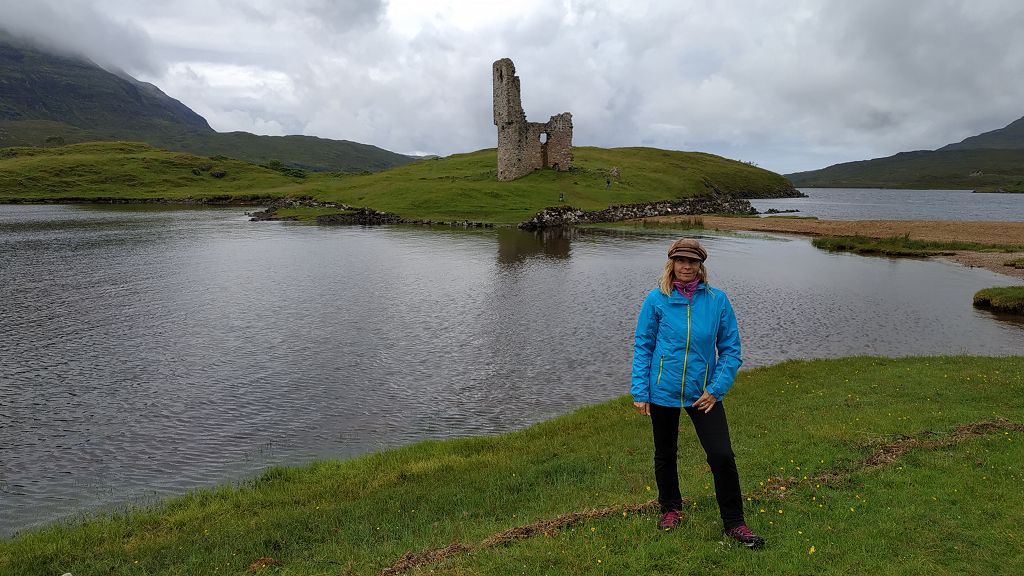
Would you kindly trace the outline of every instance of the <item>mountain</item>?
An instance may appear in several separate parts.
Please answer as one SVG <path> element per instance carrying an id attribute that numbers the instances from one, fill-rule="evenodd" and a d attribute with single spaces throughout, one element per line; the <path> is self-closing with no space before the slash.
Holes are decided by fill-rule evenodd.
<path id="1" fill-rule="evenodd" d="M 1024 118 L 1020 118 L 1003 128 L 969 137 L 958 143 L 946 145 L 938 150 L 990 149 L 1024 149 Z"/>
<path id="2" fill-rule="evenodd" d="M 925 150 L 899 153 L 888 157 L 833 165 L 819 170 L 794 173 L 785 175 L 797 187 L 899 188 L 914 189 L 965 189 L 984 191 L 1024 192 L 1024 117 L 1002 128 L 967 138 L 958 143 L 950 144 L 933 151 Z"/>
<path id="3" fill-rule="evenodd" d="M 220 133 L 213 130 L 204 118 L 151 84 L 138 81 L 126 73 L 108 71 L 87 60 L 73 56 L 50 53 L 0 32 L 0 147 L 120 140 L 140 141 L 162 148 L 207 156 L 223 155 L 257 163 L 276 160 L 286 165 L 317 171 L 338 171 L 351 172 L 376 171 L 408 163 L 416 159 L 369 145 L 350 141 L 325 139 L 308 136 L 260 136 L 242 132 Z"/>

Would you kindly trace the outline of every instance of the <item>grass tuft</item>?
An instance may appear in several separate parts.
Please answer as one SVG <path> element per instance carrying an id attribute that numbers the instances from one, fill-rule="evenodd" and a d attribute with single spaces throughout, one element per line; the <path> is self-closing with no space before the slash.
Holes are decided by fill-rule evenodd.
<path id="1" fill-rule="evenodd" d="M 1012 286 L 1010 287 L 996 287 L 984 289 L 977 292 L 973 298 L 973 306 L 980 308 L 988 309 L 999 312 L 1024 315 L 1024 286 Z"/>
<path id="2" fill-rule="evenodd" d="M 970 242 L 943 242 L 916 240 L 907 235 L 885 238 L 874 238 L 862 236 L 825 236 L 812 239 L 812 245 L 818 248 L 834 252 L 849 252 L 858 254 L 871 255 L 922 257 L 950 254 L 955 251 L 964 250 L 987 252 L 1013 252 L 1019 250 L 1019 246 L 996 245 Z"/>

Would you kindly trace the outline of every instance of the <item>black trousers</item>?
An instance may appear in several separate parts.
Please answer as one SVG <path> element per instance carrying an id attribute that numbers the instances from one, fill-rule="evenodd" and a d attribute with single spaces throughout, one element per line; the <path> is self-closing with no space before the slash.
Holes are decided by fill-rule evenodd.
<path id="1" fill-rule="evenodd" d="M 731 445 L 725 411 L 723 404 L 720 400 L 708 413 L 689 407 L 685 409 L 695 428 L 699 440 L 706 454 L 714 479 L 716 497 L 723 525 L 727 530 L 744 523 L 742 499 L 737 468 Z M 652 403 L 650 409 L 655 449 L 654 468 L 661 511 L 681 510 L 682 504 L 677 467 L 677 457 L 680 413 L 682 409 L 657 405 Z"/>

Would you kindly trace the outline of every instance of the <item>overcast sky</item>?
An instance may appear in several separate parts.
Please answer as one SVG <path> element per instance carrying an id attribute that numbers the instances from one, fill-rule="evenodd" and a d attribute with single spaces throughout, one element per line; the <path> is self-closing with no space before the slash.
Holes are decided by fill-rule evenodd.
<path id="1" fill-rule="evenodd" d="M 507 56 L 515 62 L 527 118 L 538 122 L 565 111 L 573 112 L 574 145 L 653 147 L 711 152 L 786 173 L 917 149 L 931 149 L 1003 126 L 1024 115 L 1024 3 L 1020 0 L 498 0 L 0 0 L 0 27 L 53 44 L 150 81 L 206 118 L 217 131 L 241 130 L 270 135 L 303 134 L 369 143 L 397 152 L 444 155 L 496 146 L 491 104 L 491 64 Z"/>

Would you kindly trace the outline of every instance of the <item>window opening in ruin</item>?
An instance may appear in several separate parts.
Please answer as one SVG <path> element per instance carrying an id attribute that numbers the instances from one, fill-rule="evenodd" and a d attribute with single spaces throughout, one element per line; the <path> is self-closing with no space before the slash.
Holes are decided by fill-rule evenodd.
<path id="1" fill-rule="evenodd" d="M 548 133 L 544 132 L 541 132 L 539 138 L 541 143 L 543 144 L 547 143 L 548 139 Z"/>

